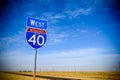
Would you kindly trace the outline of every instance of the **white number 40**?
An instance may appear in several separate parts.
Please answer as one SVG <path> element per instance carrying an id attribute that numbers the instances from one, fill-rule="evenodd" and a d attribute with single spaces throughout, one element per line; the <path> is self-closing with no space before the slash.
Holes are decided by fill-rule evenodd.
<path id="1" fill-rule="evenodd" d="M 38 45 L 41 46 L 44 44 L 44 37 L 42 35 L 38 35 L 36 39 L 36 35 L 33 35 L 33 36 L 29 38 L 28 42 L 32 42 L 34 46 L 36 43 L 36 41 Z M 41 44 L 39 41 L 40 37 L 42 39 Z"/>

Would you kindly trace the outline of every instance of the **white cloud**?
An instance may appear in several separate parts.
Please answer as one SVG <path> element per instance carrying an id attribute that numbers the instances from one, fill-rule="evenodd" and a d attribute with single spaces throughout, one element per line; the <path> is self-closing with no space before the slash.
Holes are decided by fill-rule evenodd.
<path id="1" fill-rule="evenodd" d="M 104 70 L 102 71 L 107 70 L 105 71 L 110 70 L 115 70 L 117 67 L 119 60 L 120 55 L 118 54 L 112 54 L 105 51 L 109 51 L 108 50 L 100 48 L 85 48 L 87 49 L 83 49 L 73 50 L 61 52 L 59 51 L 55 53 L 44 54 L 38 55 L 40 65 L 43 66 L 54 67 L 59 68 L 56 66 L 64 66 L 63 68 L 64 70 L 67 65 L 68 69 L 70 67 L 74 70 L 76 65 L 77 66 L 78 66 L 77 70 L 89 71 L 90 70 L 96 71 L 96 70 L 100 71 L 98 70 Z"/>
<path id="2" fill-rule="evenodd" d="M 76 32 L 83 33 L 88 33 L 89 31 L 85 29 L 77 29 Z"/>
<path id="3" fill-rule="evenodd" d="M 82 30 L 79 32 L 84 33 L 89 32 L 86 30 Z"/>
<path id="4" fill-rule="evenodd" d="M 28 11 L 25 13 L 29 16 L 33 16 L 37 13 L 33 11 L 32 11 Z"/>
<path id="5" fill-rule="evenodd" d="M 48 32 L 48 43 L 49 45 L 53 44 L 57 44 L 62 42 L 63 41 L 67 38 L 67 36 L 65 32 L 55 33 L 58 32 L 54 29 L 53 28 L 52 33 L 49 29 L 50 32 Z"/>
<path id="6" fill-rule="evenodd" d="M 12 46 L 13 47 L 14 46 L 18 47 L 16 46 L 22 46 L 20 45 L 24 44 L 25 40 L 24 42 L 25 38 L 25 30 L 24 32 L 20 32 L 17 34 L 12 35 L 12 36 L 5 37 L 1 37 L 0 40 L 2 42 L 1 45 L 2 44 L 2 45 L 0 46 L 4 47 L 8 47 L 8 48 Z M 6 44 L 3 44 L 2 43 L 4 43 Z"/>
<path id="7" fill-rule="evenodd" d="M 104 54 L 102 53 L 108 50 L 107 49 L 97 48 L 86 48 L 84 49 L 79 49 L 66 51 L 53 53 L 50 53 L 50 55 L 54 55 L 56 59 L 57 58 L 73 58 L 84 57 L 91 56 Z M 47 55 L 48 55 L 48 54 L 47 53 Z"/>
<path id="8" fill-rule="evenodd" d="M 109 53 L 109 51 L 108 49 L 98 48 L 86 48 L 82 49 L 78 49 L 65 51 L 57 51 L 53 53 L 49 52 L 50 53 L 47 53 L 38 54 L 37 59 L 37 70 L 53 70 L 54 67 L 57 70 L 63 70 L 67 71 L 71 70 L 84 71 L 102 71 L 107 70 L 105 71 L 113 70 L 117 69 L 118 64 L 120 55 L 119 54 L 115 54 Z M 0 60 L 3 61 L 4 59 L 4 67 L 8 70 L 33 70 L 34 59 L 34 55 L 32 51 L 26 51 L 14 50 L 16 51 L 12 51 L 8 52 L 11 54 L 3 56 Z M 21 55 L 20 53 L 27 53 Z M 41 51 L 39 52 L 41 53 Z M 113 52 L 115 52 L 114 50 Z"/>
<path id="9" fill-rule="evenodd" d="M 67 15 L 68 15 L 69 18 L 76 18 L 80 16 L 81 15 L 87 15 L 91 13 L 91 8 L 83 9 L 85 8 L 80 8 L 78 9 L 73 10 L 69 9 L 68 9 L 63 12 Z"/>
<path id="10" fill-rule="evenodd" d="M 47 43 L 48 45 L 52 45 L 59 44 L 67 40 L 69 35 L 67 32 L 68 30 L 65 31 L 64 28 L 62 31 L 60 26 L 51 26 L 47 28 L 49 29 L 45 30 L 47 31 Z"/>
<path id="11" fill-rule="evenodd" d="M 96 34 L 97 35 L 101 34 L 103 32 L 101 31 L 97 31 Z"/>
<path id="12" fill-rule="evenodd" d="M 51 12 L 48 12 L 43 14 L 48 20 L 50 19 L 54 19 L 55 17 L 55 13 Z"/>
<path id="13" fill-rule="evenodd" d="M 75 18 L 79 18 L 81 14 L 82 15 L 89 15 L 91 12 L 91 8 L 83 9 L 85 8 L 80 8 L 73 10 L 68 8 L 66 9 L 62 12 L 58 14 L 57 14 L 54 12 L 47 12 L 43 14 L 44 18 L 46 18 L 49 22 L 49 24 L 53 24 L 57 22 L 61 19 L 69 18 L 70 19 Z"/>
<path id="14" fill-rule="evenodd" d="M 42 14 L 44 18 L 48 20 L 49 24 L 53 24 L 57 22 L 61 19 L 64 19 L 65 17 L 65 15 L 61 13 L 62 14 L 57 14 L 54 12 L 47 12 L 43 14 Z"/>
<path id="15" fill-rule="evenodd" d="M 56 15 L 52 18 L 57 19 L 62 19 L 66 16 L 62 15 L 58 14 L 60 15 Z"/>

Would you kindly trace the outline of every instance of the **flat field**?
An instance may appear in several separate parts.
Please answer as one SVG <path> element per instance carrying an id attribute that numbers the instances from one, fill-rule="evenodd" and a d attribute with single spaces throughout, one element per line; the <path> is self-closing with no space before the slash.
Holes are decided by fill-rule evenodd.
<path id="1" fill-rule="evenodd" d="M 76 78 L 82 80 L 120 80 L 120 72 L 37 72 L 37 75 L 44 76 L 61 77 L 64 78 Z M 33 80 L 32 76 L 31 77 L 29 76 L 15 75 L 17 74 L 5 73 L 1 72 L 0 75 L 0 80 Z M 13 73 L 26 74 L 31 74 L 32 75 L 32 72 L 15 72 Z M 46 79 L 40 78 L 36 78 L 36 80 L 53 80 L 51 79 Z"/>
<path id="2" fill-rule="evenodd" d="M 0 80 L 33 80 L 33 77 L 25 76 L 19 75 L 8 73 L 0 72 Z M 49 79 L 37 78 L 35 79 L 38 80 L 47 80 Z M 26 74 L 26 73 L 27 72 L 23 73 Z M 12 72 L 15 73 L 17 72 Z M 30 72 L 30 74 L 31 74 L 31 73 Z"/>

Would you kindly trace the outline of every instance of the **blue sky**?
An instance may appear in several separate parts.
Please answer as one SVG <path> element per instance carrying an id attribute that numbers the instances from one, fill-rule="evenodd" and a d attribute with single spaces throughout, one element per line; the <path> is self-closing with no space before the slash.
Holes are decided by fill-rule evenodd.
<path id="1" fill-rule="evenodd" d="M 0 22 L 1 31 L 0 44 L 0 63 L 3 65 L 0 65 L 0 70 L 33 70 L 34 58 L 34 50 L 27 42 L 25 37 L 27 28 L 26 24 L 28 16 L 29 17 L 31 17 L 39 19 L 46 20 L 48 23 L 47 30 L 46 28 L 47 34 L 47 40 L 44 46 L 39 49 L 38 48 L 37 63 L 37 70 L 58 70 L 75 71 L 73 70 L 82 71 L 109 71 L 118 70 L 120 65 L 120 37 L 119 33 L 120 29 L 120 24 L 119 20 L 120 16 L 120 7 L 118 2 L 114 0 L 59 0 L 25 0 L 27 1 L 21 0 L 5 0 L 1 1 L 2 5 L 0 7 L 1 12 L 0 17 L 1 17 Z"/>

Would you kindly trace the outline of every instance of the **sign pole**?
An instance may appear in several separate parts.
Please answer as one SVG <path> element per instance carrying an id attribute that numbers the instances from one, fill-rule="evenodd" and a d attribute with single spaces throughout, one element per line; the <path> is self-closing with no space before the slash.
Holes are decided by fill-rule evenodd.
<path id="1" fill-rule="evenodd" d="M 46 35 L 46 31 L 43 29 L 47 29 L 47 21 L 37 19 L 28 17 L 27 21 L 27 25 L 29 28 L 27 30 L 26 35 L 26 39 L 29 45 L 35 49 L 34 60 L 34 65 L 33 76 L 33 80 L 36 80 L 36 68 L 37 54 L 37 48 L 39 48 L 43 46 L 45 44 L 47 36 Z"/>
<path id="2" fill-rule="evenodd" d="M 34 61 L 34 69 L 33 76 L 33 80 L 36 80 L 36 66 L 37 54 L 37 49 L 35 48 Z"/>

